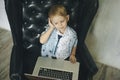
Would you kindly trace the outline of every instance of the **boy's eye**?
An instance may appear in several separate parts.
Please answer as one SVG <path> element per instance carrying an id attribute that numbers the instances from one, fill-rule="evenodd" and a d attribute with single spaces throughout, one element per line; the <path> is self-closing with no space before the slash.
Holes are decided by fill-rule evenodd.
<path id="1" fill-rule="evenodd" d="M 62 21 L 59 22 L 62 23 L 66 20 L 62 20 Z M 59 23 L 55 22 L 54 24 L 57 25 Z"/>
<path id="2" fill-rule="evenodd" d="M 57 23 L 54 24 L 57 25 Z"/>
<path id="3" fill-rule="evenodd" d="M 60 22 L 63 23 L 65 21 L 63 20 Z"/>

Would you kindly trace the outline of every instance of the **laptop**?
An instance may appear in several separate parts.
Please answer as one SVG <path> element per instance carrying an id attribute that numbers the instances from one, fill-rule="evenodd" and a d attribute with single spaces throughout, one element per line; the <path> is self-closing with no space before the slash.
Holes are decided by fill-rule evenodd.
<path id="1" fill-rule="evenodd" d="M 78 80 L 79 70 L 80 63 L 78 62 L 74 63 L 74 64 L 69 61 L 68 61 L 61 59 L 54 59 L 47 57 L 38 57 L 35 67 L 32 74 L 25 74 L 25 75 L 28 79 L 29 80 Z"/>

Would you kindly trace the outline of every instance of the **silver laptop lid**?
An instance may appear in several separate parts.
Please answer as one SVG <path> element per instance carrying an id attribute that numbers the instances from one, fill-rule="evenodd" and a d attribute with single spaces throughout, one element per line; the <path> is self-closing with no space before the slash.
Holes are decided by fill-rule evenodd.
<path id="1" fill-rule="evenodd" d="M 40 68 L 43 67 L 41 68 L 46 68 L 58 70 L 64 71 L 73 72 L 73 75 L 72 80 L 78 80 L 79 67 L 79 63 L 77 62 L 74 64 L 69 61 L 66 61 L 62 59 L 53 59 L 46 57 L 38 57 L 38 60 L 37 61 L 32 75 L 38 76 Z"/>

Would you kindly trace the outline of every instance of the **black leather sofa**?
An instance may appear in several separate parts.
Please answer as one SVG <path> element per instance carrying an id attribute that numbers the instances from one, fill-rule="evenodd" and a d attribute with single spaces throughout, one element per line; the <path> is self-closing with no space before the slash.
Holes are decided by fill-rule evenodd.
<path id="1" fill-rule="evenodd" d="M 50 7 L 51 6 L 55 4 L 63 4 L 67 9 L 70 16 L 69 26 L 73 27 L 77 33 L 78 35 L 78 46 L 76 56 L 78 61 L 81 63 L 80 68 L 79 80 L 92 80 L 93 76 L 97 73 L 98 69 L 85 44 L 85 39 L 91 23 L 97 11 L 98 7 L 98 0 L 4 0 L 5 2 L 5 7 L 9 22 L 11 29 L 13 40 L 13 46 L 11 55 L 10 68 L 10 76 L 11 80 L 26 80 L 24 77 L 24 73 L 29 73 L 31 74 L 33 70 L 38 56 L 40 56 L 41 45 L 39 42 L 39 35 L 44 29 L 43 27 L 46 25 L 47 21 L 47 13 Z"/>

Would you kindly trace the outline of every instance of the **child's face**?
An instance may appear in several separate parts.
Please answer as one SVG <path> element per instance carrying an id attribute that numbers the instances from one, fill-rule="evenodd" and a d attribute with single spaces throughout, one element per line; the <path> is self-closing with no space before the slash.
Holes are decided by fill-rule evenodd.
<path id="1" fill-rule="evenodd" d="M 68 20 L 69 20 L 69 15 L 68 15 L 64 17 L 65 16 L 61 16 L 55 15 L 57 16 L 54 16 L 50 18 L 52 23 L 58 30 L 62 30 L 63 29 L 64 30 L 66 28 Z"/>

